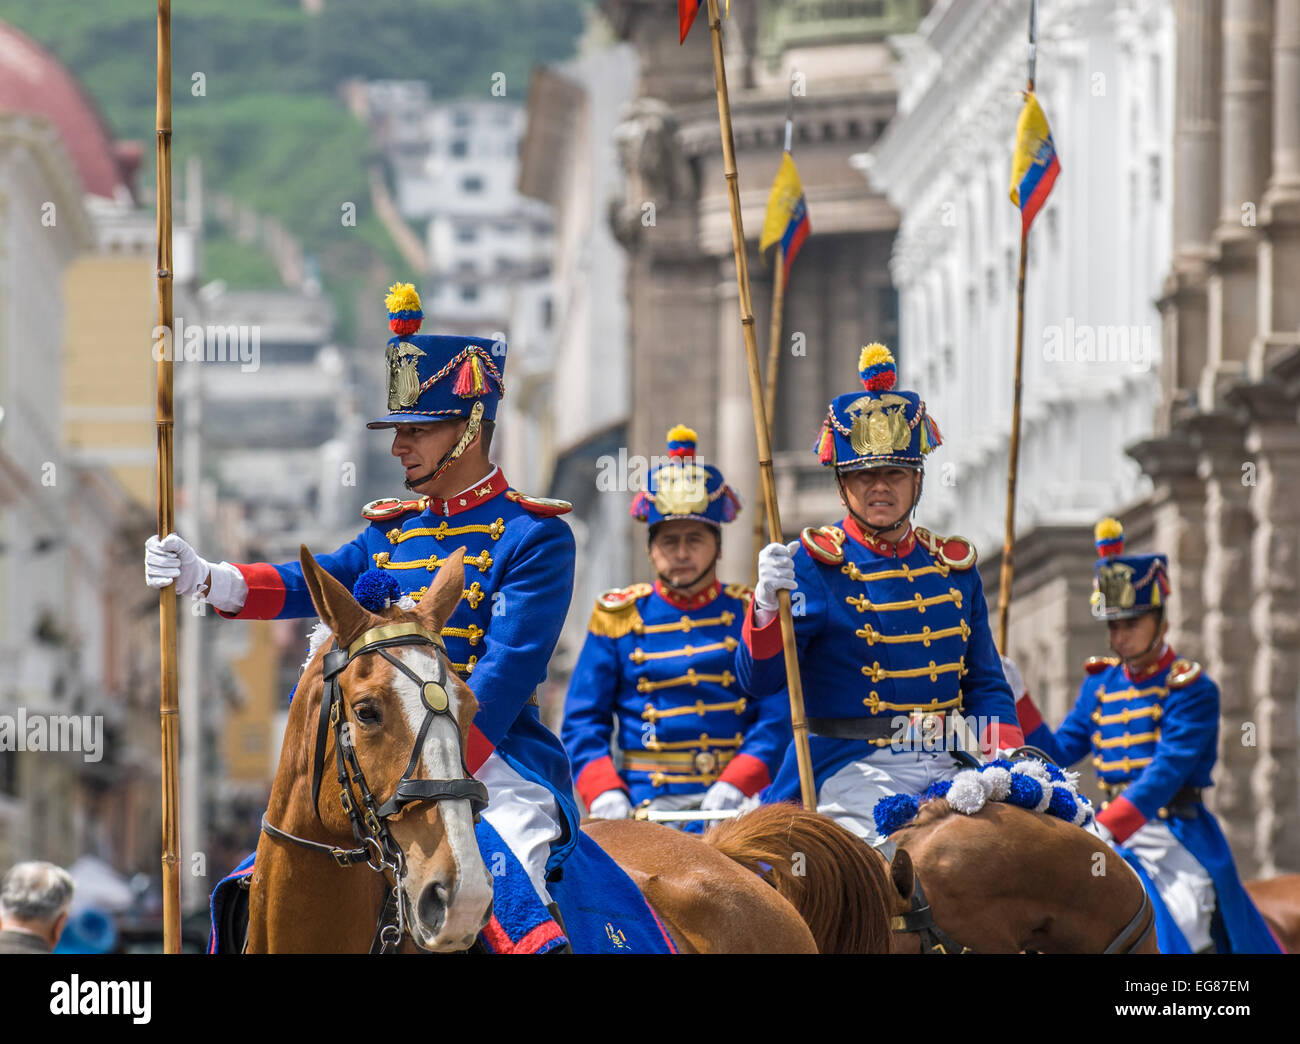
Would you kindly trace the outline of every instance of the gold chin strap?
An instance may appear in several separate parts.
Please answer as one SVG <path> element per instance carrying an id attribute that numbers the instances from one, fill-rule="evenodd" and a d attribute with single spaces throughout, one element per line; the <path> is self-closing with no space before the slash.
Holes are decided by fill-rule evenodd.
<path id="1" fill-rule="evenodd" d="M 483 401 L 474 402 L 466 429 L 455 446 L 442 460 L 430 474 L 414 482 L 408 480 L 404 483 L 408 489 L 414 491 L 417 486 L 421 486 L 438 477 L 460 456 L 479 434 L 484 410 Z"/>
<path id="2" fill-rule="evenodd" d="M 467 427 L 457 444 L 453 449 L 447 463 L 458 458 L 479 434 L 484 408 L 483 402 L 480 400 L 475 402 L 472 408 Z"/>

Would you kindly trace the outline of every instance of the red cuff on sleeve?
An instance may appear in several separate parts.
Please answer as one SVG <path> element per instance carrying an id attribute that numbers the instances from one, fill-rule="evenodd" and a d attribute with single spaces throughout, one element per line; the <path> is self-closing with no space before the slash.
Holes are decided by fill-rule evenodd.
<path id="1" fill-rule="evenodd" d="M 285 586 L 279 573 L 272 565 L 263 563 L 249 564 L 236 564 L 248 588 L 248 595 L 242 608 L 234 613 L 217 610 L 220 616 L 230 619 L 274 619 L 283 608 L 286 597 Z"/>
<path id="2" fill-rule="evenodd" d="M 1016 710 L 1021 728 L 1026 735 L 1031 733 L 1043 725 L 1043 720 L 1039 711 L 1029 694 L 1027 693 L 1016 702 Z"/>
<path id="3" fill-rule="evenodd" d="M 587 764 L 578 775 L 575 781 L 575 789 L 583 802 L 589 808 L 598 796 L 612 789 L 620 789 L 628 793 L 628 787 L 619 775 L 610 756 L 606 755 Z"/>
<path id="4" fill-rule="evenodd" d="M 467 738 L 467 767 L 472 776 L 485 763 L 495 750 L 493 745 L 475 724 L 471 724 Z"/>
<path id="5" fill-rule="evenodd" d="M 1110 802 L 1107 808 L 1097 815 L 1097 821 L 1109 829 L 1117 842 L 1123 842 L 1146 823 L 1146 818 L 1136 806 L 1121 794 Z"/>
<path id="6" fill-rule="evenodd" d="M 990 755 L 995 755 L 998 749 L 1013 750 L 1025 745 L 1025 739 L 1020 727 L 999 722 L 988 726 L 982 739 L 982 743 L 989 751 Z"/>
<path id="7" fill-rule="evenodd" d="M 746 612 L 742 628 L 742 638 L 754 659 L 764 660 L 783 654 L 784 648 L 779 615 L 774 615 L 767 625 L 761 628 L 756 627 L 754 623 L 754 614 L 757 604 L 751 599 L 750 605 Z"/>
<path id="8" fill-rule="evenodd" d="M 718 778 L 718 782 L 727 782 L 741 790 L 748 798 L 770 783 L 770 775 L 766 765 L 761 759 L 749 754 L 738 753 L 728 764 Z"/>

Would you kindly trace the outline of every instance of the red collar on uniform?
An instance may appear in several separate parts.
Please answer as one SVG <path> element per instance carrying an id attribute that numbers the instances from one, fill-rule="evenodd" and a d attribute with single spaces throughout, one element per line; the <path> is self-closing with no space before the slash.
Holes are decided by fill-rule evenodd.
<path id="1" fill-rule="evenodd" d="M 671 605 L 679 609 L 686 610 L 698 609 L 712 602 L 721 591 L 723 586 L 721 581 L 717 580 L 711 585 L 689 598 L 682 596 L 665 587 L 660 580 L 656 580 L 654 584 L 654 590 L 663 599 Z"/>
<path id="2" fill-rule="evenodd" d="M 427 498 L 427 510 L 436 515 L 451 516 L 472 509 L 509 489 L 509 484 L 499 466 L 494 472 L 482 481 L 454 496 L 445 500 L 438 498 Z"/>
<path id="3" fill-rule="evenodd" d="M 883 557 L 906 557 L 914 548 L 917 543 L 910 523 L 902 537 L 896 544 L 870 536 L 864 532 L 856 520 L 850 515 L 844 519 L 842 527 L 852 539 Z"/>
<path id="4" fill-rule="evenodd" d="M 1166 646 L 1165 651 L 1154 665 L 1137 675 L 1131 673 L 1127 665 L 1123 668 L 1125 675 L 1131 682 L 1140 682 L 1169 667 L 1176 658 L 1176 653 L 1171 647 Z"/>

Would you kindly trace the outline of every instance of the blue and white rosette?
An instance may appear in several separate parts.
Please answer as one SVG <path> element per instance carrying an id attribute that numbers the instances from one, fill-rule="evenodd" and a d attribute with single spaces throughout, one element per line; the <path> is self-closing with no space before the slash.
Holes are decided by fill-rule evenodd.
<path id="1" fill-rule="evenodd" d="M 933 784 L 919 797 L 902 794 L 882 798 L 874 807 L 873 814 L 879 835 L 886 836 L 911 822 L 924 802 L 942 797 L 946 799 L 954 811 L 967 815 L 976 815 L 989 801 L 1013 804 L 1035 812 L 1049 814 L 1083 828 L 1094 818 L 1094 810 L 1086 797 L 1077 791 L 1078 774 L 1064 771 L 1057 766 L 1037 759 L 1025 759 L 1014 763 L 1006 759 L 998 759 L 979 768 L 962 770 L 951 780 Z"/>

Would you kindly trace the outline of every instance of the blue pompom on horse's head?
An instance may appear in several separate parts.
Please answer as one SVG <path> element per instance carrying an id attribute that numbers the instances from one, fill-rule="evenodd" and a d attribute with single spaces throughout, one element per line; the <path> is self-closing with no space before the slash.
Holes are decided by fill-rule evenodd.
<path id="1" fill-rule="evenodd" d="M 390 573 L 378 568 L 372 568 L 361 574 L 356 581 L 352 590 L 353 597 L 363 608 L 378 614 L 399 600 L 402 592 L 397 579 Z"/>
<path id="2" fill-rule="evenodd" d="M 911 823 L 925 802 L 946 798 L 954 811 L 973 816 L 990 801 L 1014 804 L 1032 811 L 1048 814 L 1083 827 L 1093 816 L 1092 807 L 1085 797 L 1076 791 L 1073 779 L 1056 765 L 1030 758 L 1015 762 L 1000 758 L 977 769 L 962 770 L 952 779 L 931 784 L 919 798 L 902 794 L 886 796 L 876 803 L 873 813 L 878 833 L 883 837 Z"/>

